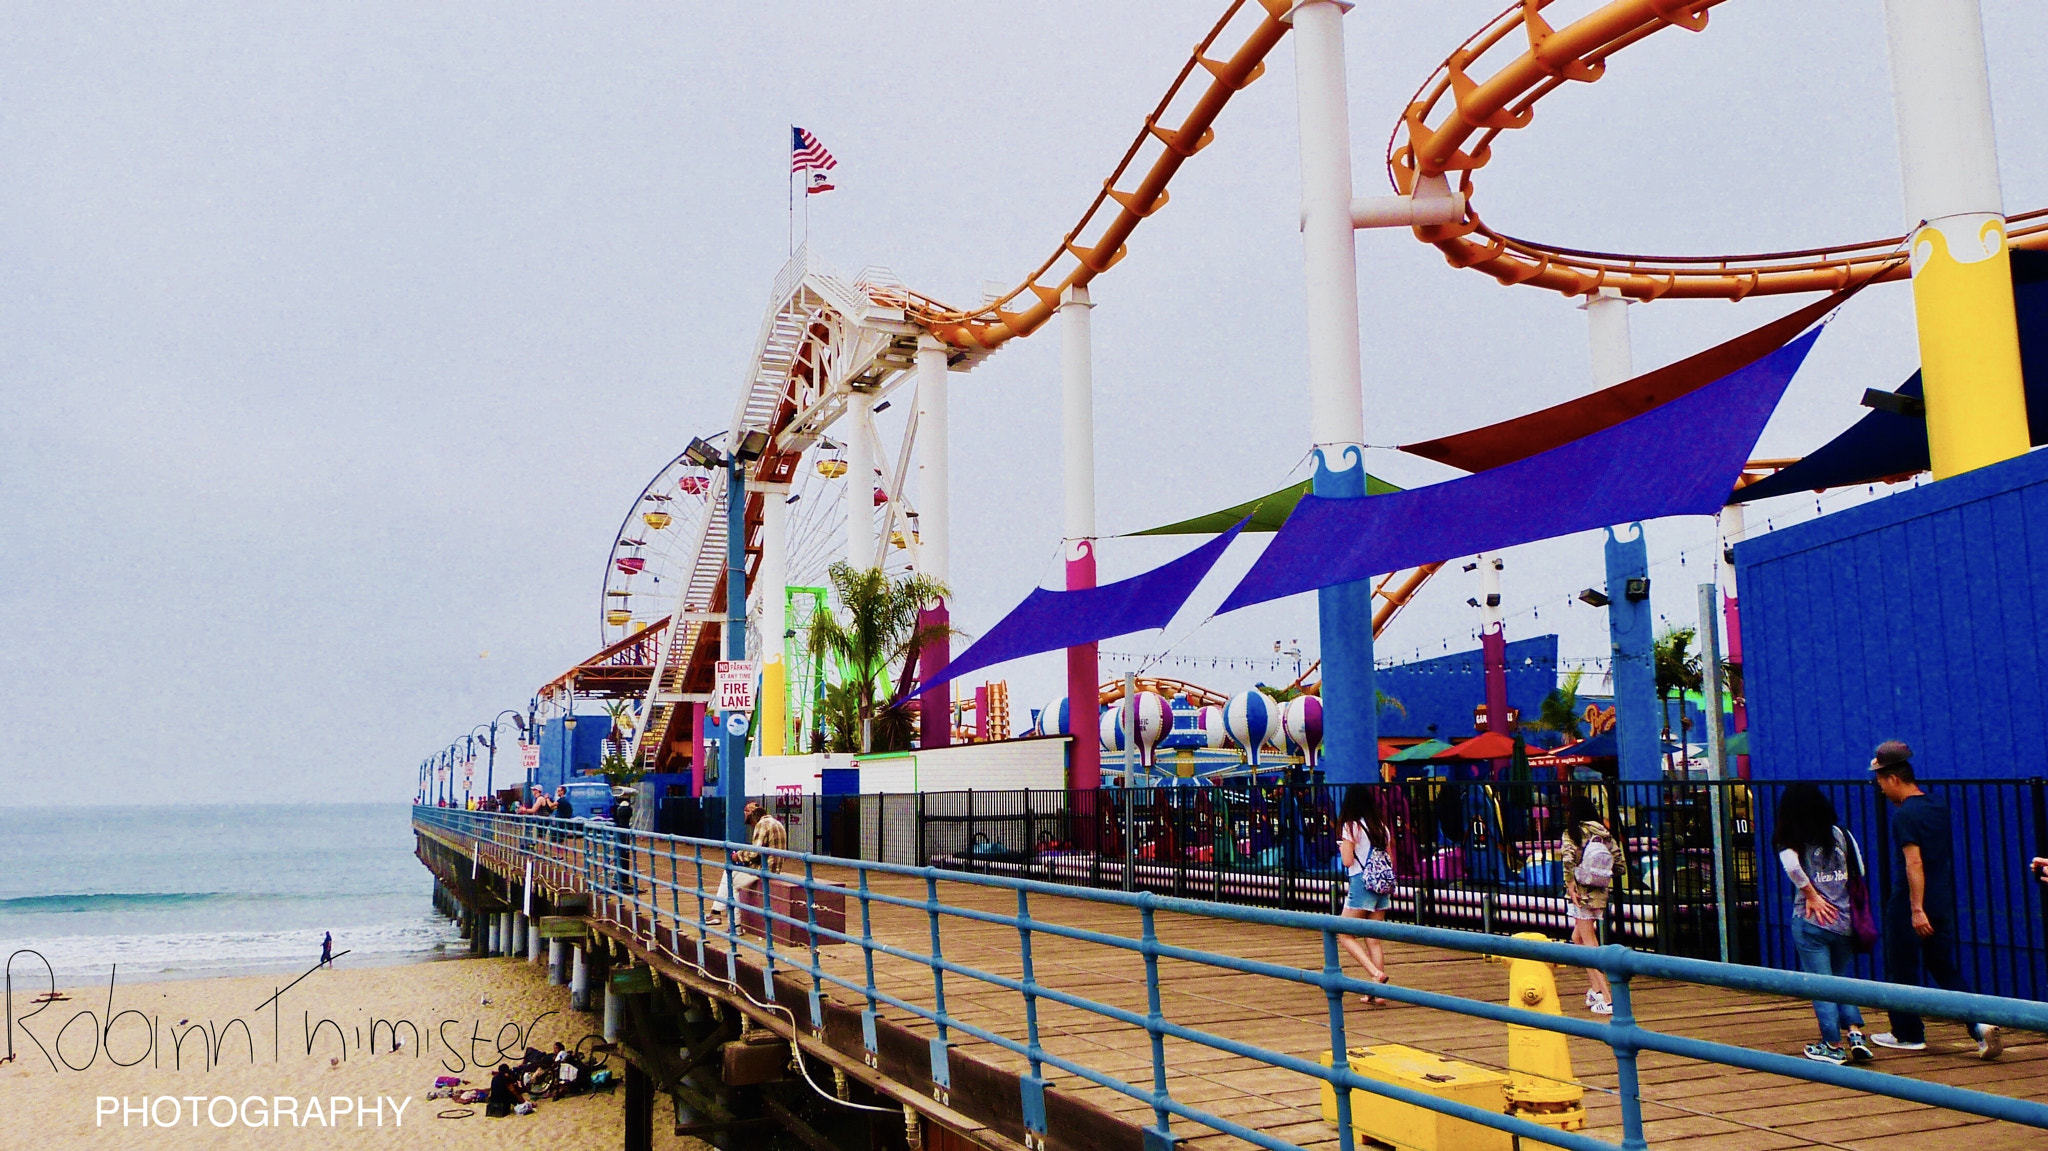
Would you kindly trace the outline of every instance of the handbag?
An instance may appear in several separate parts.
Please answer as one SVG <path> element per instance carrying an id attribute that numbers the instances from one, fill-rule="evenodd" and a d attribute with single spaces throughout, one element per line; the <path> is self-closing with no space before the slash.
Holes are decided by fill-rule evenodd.
<path id="1" fill-rule="evenodd" d="M 1841 831 L 1845 841 L 1843 848 L 1849 876 L 1847 885 L 1850 904 L 1851 929 L 1850 933 L 1854 951 L 1860 954 L 1867 954 L 1875 948 L 1879 938 L 1879 933 L 1870 904 L 1868 888 L 1860 859 L 1860 851 L 1850 833 Z"/>

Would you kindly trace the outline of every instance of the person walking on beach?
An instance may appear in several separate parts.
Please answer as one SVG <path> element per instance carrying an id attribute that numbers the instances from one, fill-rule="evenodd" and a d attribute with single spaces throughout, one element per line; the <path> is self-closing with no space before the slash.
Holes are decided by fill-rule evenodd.
<path id="1" fill-rule="evenodd" d="M 1888 975 L 1892 982 L 1908 984 L 1930 983 L 1942 989 L 1963 992 L 1971 990 L 1957 963 L 1955 948 L 1957 919 L 1953 875 L 1953 843 L 1948 809 L 1917 786 L 1909 745 L 1897 740 L 1880 743 L 1869 766 L 1876 784 L 1892 808 L 1889 837 L 1899 853 L 1899 873 L 1904 878 L 1888 892 L 1884 928 Z M 1891 1031 L 1870 1036 L 1873 1044 L 1912 1052 L 1926 1049 L 1924 1019 L 1911 1012 L 1891 1010 Z M 1993 1060 L 2003 1052 L 2002 1038 L 1996 1025 L 1965 1023 L 1980 1059 Z"/>
<path id="2" fill-rule="evenodd" d="M 1353 784 L 1346 788 L 1339 814 L 1340 830 L 1337 845 L 1347 873 L 1347 892 L 1341 913 L 1343 917 L 1385 921 L 1390 906 L 1394 875 L 1389 855 L 1390 833 L 1375 788 L 1362 784 Z M 1375 983 L 1388 983 L 1382 943 L 1376 938 L 1339 935 L 1339 942 Z M 1364 998 L 1369 1006 L 1382 1006 L 1387 1001 L 1372 994 Z"/>
<path id="3" fill-rule="evenodd" d="M 1782 866 L 1800 898 L 1793 910 L 1792 938 L 1802 971 L 1815 975 L 1848 976 L 1855 946 L 1851 886 L 1866 874 L 1860 848 L 1853 836 L 1838 825 L 1834 806 L 1815 784 L 1800 781 L 1789 786 L 1780 800 L 1773 839 Z M 1803 1047 L 1806 1058 L 1840 1065 L 1852 1060 L 1865 1063 L 1875 1057 L 1865 1040 L 1860 1009 L 1852 1004 L 1815 1001 L 1813 1005 L 1820 1032 L 1819 1041 Z M 1843 1042 L 1843 1025 L 1848 1027 L 1846 1047 Z"/>
<path id="4" fill-rule="evenodd" d="M 332 936 L 330 931 L 324 934 L 321 950 L 320 966 L 330 968 L 332 967 Z"/>
<path id="5" fill-rule="evenodd" d="M 1600 930 L 1615 877 L 1623 868 L 1620 848 L 1590 797 L 1583 793 L 1572 796 L 1569 807 L 1569 823 L 1558 849 L 1565 884 L 1568 916 L 1571 924 L 1571 943 L 1594 947 L 1600 946 Z M 1611 987 L 1604 973 L 1597 968 L 1588 967 L 1589 985 L 1585 1000 L 1587 1008 L 1595 1015 L 1612 1015 Z"/>

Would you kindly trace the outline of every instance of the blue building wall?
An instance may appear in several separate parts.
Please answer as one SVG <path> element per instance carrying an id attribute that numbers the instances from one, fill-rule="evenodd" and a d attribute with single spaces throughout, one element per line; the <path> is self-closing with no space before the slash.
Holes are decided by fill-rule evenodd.
<path id="1" fill-rule="evenodd" d="M 584 773 L 600 771 L 611 720 L 605 715 L 578 715 L 573 734 L 573 747 L 569 728 L 561 717 L 543 723 L 540 747 L 540 761 L 534 782 L 551 794 L 556 787 Z"/>
<path id="2" fill-rule="evenodd" d="M 1382 737 L 1436 737 L 1451 742 L 1475 735 L 1474 709 L 1485 702 L 1483 653 L 1479 648 L 1378 670 L 1377 689 L 1402 705 L 1381 708 L 1378 726 Z M 1535 719 L 1543 699 L 1557 686 L 1558 637 L 1553 634 L 1508 642 L 1505 648 L 1509 708 L 1517 709 L 1525 719 Z"/>
<path id="3" fill-rule="evenodd" d="M 1896 737 L 1913 745 L 1918 773 L 1931 778 L 2028 778 L 2048 774 L 2048 634 L 2048 453 L 2035 453 L 1757 537 L 1736 547 L 1753 776 L 1759 778 L 1860 779 L 1878 742 Z"/>

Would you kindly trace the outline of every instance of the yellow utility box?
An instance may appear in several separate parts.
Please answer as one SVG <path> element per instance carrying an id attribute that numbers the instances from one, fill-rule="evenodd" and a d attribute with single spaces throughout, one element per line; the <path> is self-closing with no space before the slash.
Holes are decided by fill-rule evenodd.
<path id="1" fill-rule="evenodd" d="M 1402 1045 L 1350 1048 L 1349 1061 L 1354 1074 L 1488 1112 L 1506 1113 L 1505 1076 Z M 1512 1139 L 1508 1133 L 1354 1088 L 1351 1107 L 1353 1128 L 1360 1137 L 1408 1151 L 1512 1151 Z M 1337 1122 L 1336 1090 L 1326 1081 L 1322 1085 L 1322 1115 L 1327 1122 Z M 1326 1051 L 1319 1058 L 1324 1067 L 1331 1066 L 1331 1053 Z"/>

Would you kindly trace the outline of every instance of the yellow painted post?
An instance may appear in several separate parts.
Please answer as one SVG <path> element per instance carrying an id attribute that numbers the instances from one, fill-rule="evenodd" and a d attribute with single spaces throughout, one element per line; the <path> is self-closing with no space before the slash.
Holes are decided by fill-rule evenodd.
<path id="1" fill-rule="evenodd" d="M 1906 219 L 1914 230 L 1910 255 L 1933 475 L 1939 480 L 2026 453 L 2030 445 L 1982 25 L 1978 0 L 1884 0 Z"/>
<path id="2" fill-rule="evenodd" d="M 782 655 L 778 653 L 769 656 L 762 664 L 756 728 L 759 733 L 759 754 L 766 756 L 779 756 L 785 754 L 788 723 L 786 666 Z"/>
<path id="3" fill-rule="evenodd" d="M 1582 1102 L 1583 1088 L 1575 1079 L 1566 1035 L 1541 1029 L 1509 1025 L 1506 1102 L 1509 1113 L 1530 1121 L 1570 1132 L 1583 1129 L 1587 1120 Z M 1562 1014 L 1553 973 L 1548 963 L 1509 958 L 1509 1006 L 1552 1015 Z M 1547 935 L 1531 932 L 1516 934 L 1513 938 L 1549 942 Z"/>

